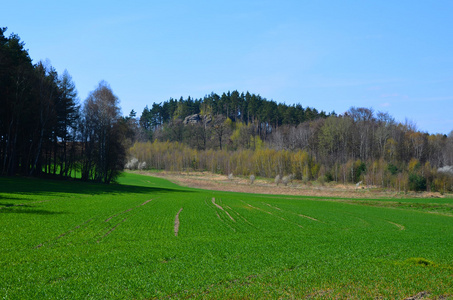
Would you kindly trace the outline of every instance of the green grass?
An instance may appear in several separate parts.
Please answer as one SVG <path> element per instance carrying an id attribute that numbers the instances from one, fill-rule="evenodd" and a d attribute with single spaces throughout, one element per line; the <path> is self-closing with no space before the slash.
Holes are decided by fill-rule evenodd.
<path id="1" fill-rule="evenodd" d="M 451 297 L 453 292 L 453 199 L 407 199 L 361 200 L 229 193 L 183 188 L 162 179 L 125 173 L 118 186 L 68 181 L 57 181 L 23 178 L 0 178 L 0 298 L 12 299 L 83 298 L 105 299 L 194 298 L 268 298 L 298 298 L 401 299 L 427 291 L 430 298 Z M 175 236 L 175 216 L 181 208 L 179 233 Z"/>

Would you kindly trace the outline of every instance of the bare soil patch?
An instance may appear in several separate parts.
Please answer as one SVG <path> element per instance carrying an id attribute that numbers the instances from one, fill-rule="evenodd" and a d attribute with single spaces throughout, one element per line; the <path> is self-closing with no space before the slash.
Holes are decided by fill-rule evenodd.
<path id="1" fill-rule="evenodd" d="M 354 198 L 433 198 L 443 198 L 444 196 L 439 193 L 427 192 L 421 193 L 409 192 L 406 194 L 395 191 L 382 189 L 372 186 L 367 187 L 363 186 L 357 188 L 355 184 L 347 185 L 332 183 L 322 184 L 315 182 L 304 183 L 298 180 L 294 180 L 286 186 L 282 185 L 276 185 L 273 179 L 267 179 L 257 178 L 252 185 L 248 178 L 234 177 L 233 181 L 229 179 L 227 175 L 214 174 L 209 172 L 174 172 L 164 171 L 154 172 L 138 171 L 139 174 L 158 177 L 167 179 L 179 185 L 189 187 L 211 190 L 265 194 L 306 196 L 327 197 Z"/>

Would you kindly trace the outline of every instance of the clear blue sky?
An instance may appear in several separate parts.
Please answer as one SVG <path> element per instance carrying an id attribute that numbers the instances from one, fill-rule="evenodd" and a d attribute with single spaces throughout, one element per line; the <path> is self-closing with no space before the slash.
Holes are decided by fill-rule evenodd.
<path id="1" fill-rule="evenodd" d="M 220 94 L 229 90 L 248 91 L 276 101 L 290 104 L 297 103 L 329 112 L 343 113 L 352 106 L 372 108 L 376 111 L 387 111 L 401 123 L 407 119 L 415 123 L 418 129 L 426 132 L 448 134 L 453 128 L 453 1 L 305 1 L 301 0 L 257 1 L 60 1 L 16 1 L 3 2 L 0 9 L 0 26 L 8 28 L 7 34 L 17 33 L 25 43 L 33 62 L 48 59 L 61 75 L 66 68 L 75 81 L 81 103 L 102 79 L 107 81 L 119 99 L 125 116 L 133 109 L 140 114 L 145 106 L 175 98 L 191 96 L 199 98 L 212 92 Z"/>

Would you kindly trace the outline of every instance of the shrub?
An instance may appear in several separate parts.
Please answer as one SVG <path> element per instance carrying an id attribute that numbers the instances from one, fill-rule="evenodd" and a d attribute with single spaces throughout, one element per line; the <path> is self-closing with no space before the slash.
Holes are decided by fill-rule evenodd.
<path id="1" fill-rule="evenodd" d="M 275 177 L 275 183 L 278 187 L 278 185 L 281 181 L 281 178 L 279 174 Z"/>
<path id="2" fill-rule="evenodd" d="M 126 163 L 125 168 L 126 169 L 134 170 L 137 169 L 138 165 L 138 159 L 134 157 L 135 158 L 133 158 L 129 161 Z"/>
<path id="3" fill-rule="evenodd" d="M 389 163 L 387 167 L 388 171 L 393 175 L 396 175 L 398 171 L 398 170 L 397 166 L 393 165 L 395 164 Z"/>
<path id="4" fill-rule="evenodd" d="M 283 176 L 283 178 L 281 180 L 284 185 L 287 186 L 291 179 L 290 176 Z"/>
<path id="5" fill-rule="evenodd" d="M 146 163 L 144 160 L 142 163 L 141 161 L 138 165 L 138 169 L 141 170 L 146 169 L 147 164 Z"/>
<path id="6" fill-rule="evenodd" d="M 447 175 L 453 175 L 453 166 L 445 166 L 441 168 L 437 168 L 439 169 L 437 170 L 439 173 L 443 173 Z"/>
<path id="7" fill-rule="evenodd" d="M 409 175 L 409 188 L 410 190 L 419 191 L 426 191 L 426 186 L 427 188 L 426 182 L 426 178 L 423 177 L 423 176 L 413 173 Z"/>

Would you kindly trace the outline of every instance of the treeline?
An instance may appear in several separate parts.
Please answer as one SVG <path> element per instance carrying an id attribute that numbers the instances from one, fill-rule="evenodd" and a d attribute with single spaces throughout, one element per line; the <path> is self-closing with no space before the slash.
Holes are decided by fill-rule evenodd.
<path id="1" fill-rule="evenodd" d="M 96 90 L 92 92 L 82 107 L 78 102 L 77 93 L 74 82 L 66 70 L 61 76 L 49 63 L 38 62 L 34 64 L 18 35 L 12 33 L 9 37 L 5 36 L 6 28 L 0 28 L 0 175 L 18 175 L 35 176 L 50 175 L 66 178 L 79 174 L 84 180 L 94 180 L 108 183 L 115 179 L 124 166 L 127 145 L 124 141 L 128 130 L 128 121 L 120 116 L 117 98 L 113 94 L 109 86 L 102 81 Z"/>
<path id="2" fill-rule="evenodd" d="M 287 124 L 298 124 L 320 118 L 326 118 L 329 114 L 309 107 L 303 108 L 301 104 L 293 105 L 287 105 L 283 103 L 279 103 L 248 92 L 244 93 L 240 93 L 236 91 L 224 93 L 220 96 L 214 93 L 199 99 L 190 98 L 190 96 L 186 99 L 180 98 L 179 100 L 171 99 L 162 103 L 154 103 L 151 108 L 145 107 L 140 118 L 140 125 L 145 131 L 151 139 L 156 138 L 163 140 L 167 139 L 183 141 L 183 137 L 178 134 L 183 121 L 188 116 L 196 114 L 204 116 L 210 116 L 209 120 L 203 120 L 208 123 L 212 120 L 218 125 L 227 119 L 233 122 L 248 125 L 252 125 L 255 135 L 265 138 L 274 128 Z M 206 147 L 206 145 L 198 145 L 198 147 Z M 330 114 L 335 115 L 334 111 Z"/>
<path id="3" fill-rule="evenodd" d="M 375 113 L 372 109 L 353 107 L 341 115 L 321 113 L 310 119 L 295 119 L 291 122 L 273 123 L 252 113 L 249 119 L 240 110 L 229 117 L 213 110 L 207 115 L 203 109 L 188 110 L 183 114 L 174 114 L 173 118 L 161 119 L 151 127 L 143 127 L 146 114 L 139 120 L 143 130 L 149 131 L 154 143 L 136 143 L 129 153 L 145 163 L 150 168 L 174 170 L 207 170 L 224 174 L 247 175 L 253 174 L 271 178 L 291 174 L 304 181 L 318 180 L 322 182 L 334 181 L 345 183 L 356 183 L 360 181 L 368 185 L 387 187 L 403 190 L 425 190 L 442 191 L 453 190 L 453 131 L 448 135 L 426 133 L 418 131 L 412 123 L 401 124 L 395 121 L 388 113 L 380 112 Z M 285 107 L 306 113 L 307 110 L 298 105 Z M 183 106 L 194 102 L 181 100 L 176 104 Z M 197 107 L 206 107 L 203 99 L 197 102 Z M 166 103 L 158 105 L 153 107 L 164 107 Z M 228 104 L 228 115 L 232 106 Z"/>

